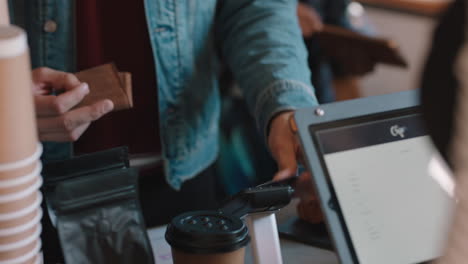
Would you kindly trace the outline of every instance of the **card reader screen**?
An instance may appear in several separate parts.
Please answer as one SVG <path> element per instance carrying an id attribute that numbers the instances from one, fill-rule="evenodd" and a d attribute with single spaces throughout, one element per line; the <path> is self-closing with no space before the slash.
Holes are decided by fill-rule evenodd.
<path id="1" fill-rule="evenodd" d="M 407 116 L 343 127 L 321 130 L 316 133 L 324 157 L 329 179 L 337 199 L 342 216 L 356 256 L 360 264 L 403 264 L 418 263 L 434 259 L 441 255 L 453 209 L 453 201 L 444 179 L 433 175 L 429 172 L 430 165 L 437 156 L 428 136 L 422 125 L 420 115 Z"/>

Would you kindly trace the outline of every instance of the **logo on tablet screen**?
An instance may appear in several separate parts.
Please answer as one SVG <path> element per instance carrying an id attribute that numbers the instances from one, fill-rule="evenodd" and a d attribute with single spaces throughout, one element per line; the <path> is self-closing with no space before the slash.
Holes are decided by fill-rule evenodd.
<path id="1" fill-rule="evenodd" d="M 390 131 L 391 135 L 395 137 L 399 137 L 404 138 L 405 136 L 406 127 L 403 126 L 401 127 L 397 125 L 393 125 L 392 127 L 391 125 Z"/>

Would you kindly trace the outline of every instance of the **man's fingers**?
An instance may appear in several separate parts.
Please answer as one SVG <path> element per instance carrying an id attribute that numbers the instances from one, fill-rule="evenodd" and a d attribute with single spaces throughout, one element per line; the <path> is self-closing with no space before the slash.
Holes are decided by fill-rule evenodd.
<path id="1" fill-rule="evenodd" d="M 32 75 L 34 83 L 44 83 L 56 90 L 61 91 L 67 91 L 73 89 L 81 83 L 77 77 L 73 74 L 54 70 L 46 67 L 42 67 L 33 70 Z"/>
<path id="2" fill-rule="evenodd" d="M 294 176 L 296 172 L 297 168 L 297 163 L 296 156 L 293 145 L 291 144 L 286 144 L 280 147 L 277 152 L 273 154 L 273 155 L 277 162 L 278 166 L 278 173 L 274 176 L 273 180 L 280 180 L 288 178 Z"/>
<path id="3" fill-rule="evenodd" d="M 302 173 L 301 174 L 293 187 L 294 187 L 295 191 L 295 195 L 299 197 L 304 200 L 310 199 L 311 196 L 312 198 L 316 197 L 316 195 L 312 180 L 312 175 L 308 172 L 306 171 Z"/>
<path id="4" fill-rule="evenodd" d="M 39 133 L 39 139 L 42 141 L 64 142 L 70 142 L 78 140 L 79 138 L 89 126 L 90 124 L 91 123 L 86 123 L 76 128 L 72 131 L 70 133 L 62 132 L 43 133 Z"/>
<path id="5" fill-rule="evenodd" d="M 39 135 L 40 141 L 47 141 L 66 142 L 78 140 L 85 130 L 89 127 L 90 123 L 100 118 L 104 115 L 113 110 L 113 102 L 109 100 L 102 100 L 92 105 L 81 107 L 58 117 L 52 118 L 43 118 L 38 120 Z"/>
<path id="6" fill-rule="evenodd" d="M 297 145 L 295 141 L 296 139 L 290 128 L 289 120 L 294 112 L 288 111 L 279 114 L 272 119 L 270 126 L 270 130 L 268 138 L 268 144 L 271 153 L 273 157 L 276 161 L 278 166 L 278 173 L 274 176 L 274 180 L 281 180 L 293 176 L 296 172 L 297 167 L 296 152 Z"/>
<path id="7" fill-rule="evenodd" d="M 84 83 L 83 83 L 78 86 L 68 91 L 57 96 L 58 107 L 56 110 L 61 114 L 66 112 L 81 102 L 86 95 L 89 94 L 89 88 L 88 84 Z"/>
<path id="8" fill-rule="evenodd" d="M 55 116 L 60 115 L 65 113 L 82 101 L 85 96 L 89 93 L 89 86 L 85 83 L 83 83 L 68 91 L 57 96 L 53 95 L 38 95 L 34 97 L 36 107 L 36 111 L 38 116 Z"/>
<path id="9" fill-rule="evenodd" d="M 40 118 L 38 120 L 38 126 L 40 133 L 49 133 L 68 134 L 69 137 L 73 138 L 77 135 L 72 135 L 76 129 L 84 125 L 94 121 L 100 118 L 104 115 L 108 113 L 113 110 L 113 105 L 112 101 L 108 100 L 103 100 L 88 106 L 86 106 L 75 109 L 65 114 L 56 117 Z"/>
<path id="10" fill-rule="evenodd" d="M 288 168 L 286 169 L 280 170 L 274 175 L 273 180 L 274 181 L 278 181 L 286 179 L 292 177 L 296 174 L 296 170 L 294 169 Z"/>

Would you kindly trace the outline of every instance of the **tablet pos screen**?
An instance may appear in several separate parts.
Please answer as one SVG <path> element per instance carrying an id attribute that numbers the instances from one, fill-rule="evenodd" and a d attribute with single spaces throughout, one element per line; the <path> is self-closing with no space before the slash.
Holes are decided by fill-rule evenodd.
<path id="1" fill-rule="evenodd" d="M 451 219 L 454 202 L 449 191 L 441 183 L 445 180 L 434 178 L 429 172 L 429 166 L 435 157 L 436 152 L 422 123 L 420 114 L 409 114 L 402 116 L 395 116 L 384 119 L 371 119 L 346 125 L 323 127 L 317 130 L 310 129 L 321 151 L 323 164 L 331 192 L 337 203 L 336 210 L 340 217 L 343 226 L 355 259 L 361 264 L 399 264 L 422 263 L 440 256 Z"/>

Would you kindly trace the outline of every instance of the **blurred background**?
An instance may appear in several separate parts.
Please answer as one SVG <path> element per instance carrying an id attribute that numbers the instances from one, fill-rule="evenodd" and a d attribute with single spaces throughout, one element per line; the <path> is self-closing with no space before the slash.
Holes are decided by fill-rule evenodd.
<path id="1" fill-rule="evenodd" d="M 376 67 L 375 71 L 361 78 L 359 89 L 361 96 L 368 96 L 388 93 L 411 89 L 418 87 L 420 75 L 430 44 L 433 30 L 437 22 L 437 18 L 445 9 L 452 0 L 360 0 L 356 2 L 363 7 L 362 15 L 364 15 L 372 26 L 378 35 L 391 39 L 399 45 L 400 51 L 407 61 L 408 65 L 406 69 L 381 64 Z M 352 15 L 356 16 L 355 23 L 360 23 L 360 16 L 359 7 L 358 10 L 350 11 Z"/>

